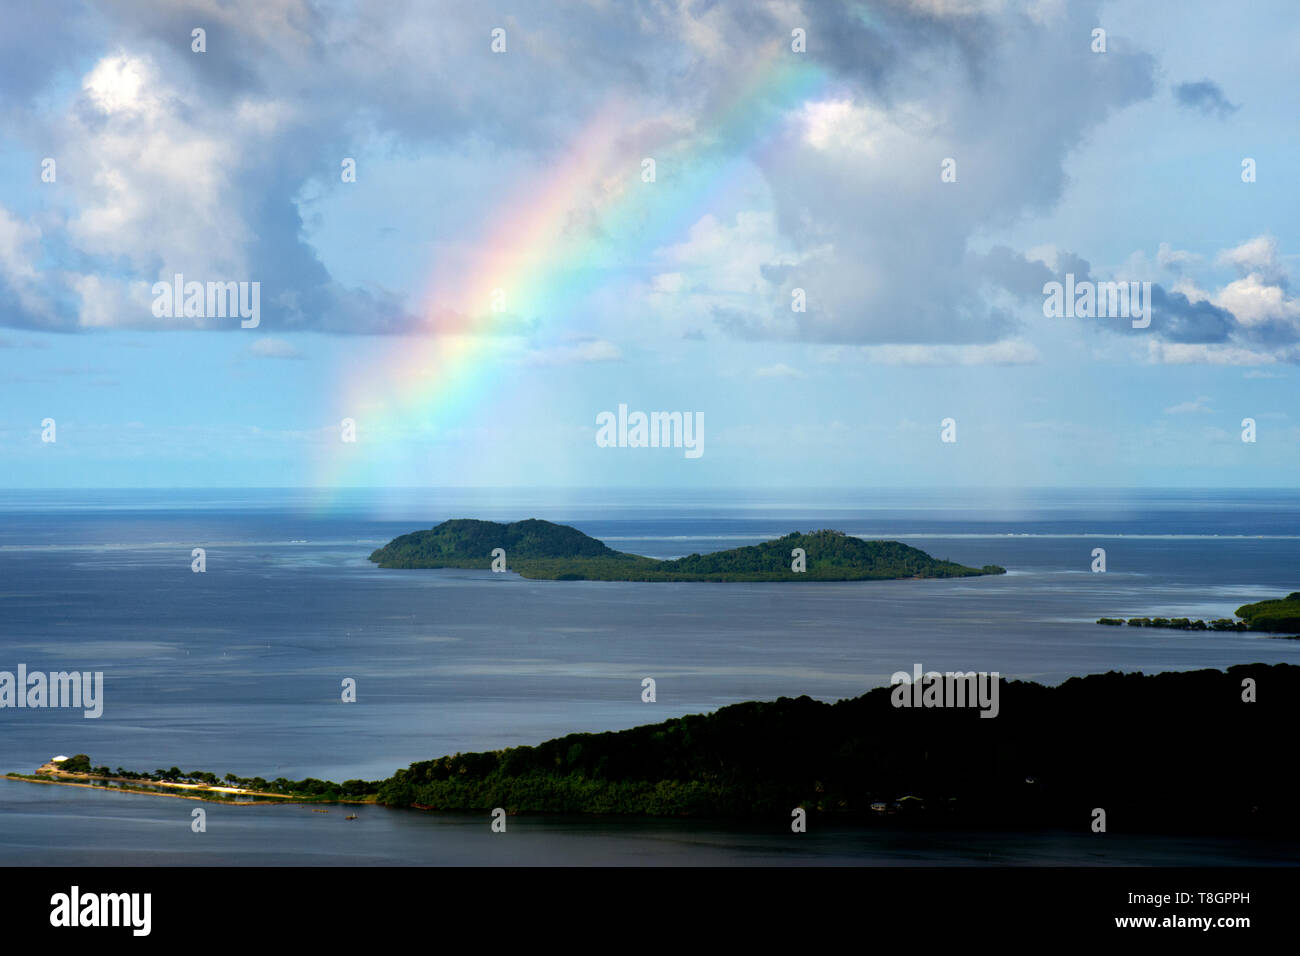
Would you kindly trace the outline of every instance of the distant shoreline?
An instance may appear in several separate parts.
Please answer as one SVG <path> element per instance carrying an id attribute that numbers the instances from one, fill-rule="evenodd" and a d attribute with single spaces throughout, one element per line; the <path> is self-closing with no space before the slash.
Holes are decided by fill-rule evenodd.
<path id="1" fill-rule="evenodd" d="M 1237 619 L 1223 618 L 1209 621 L 1185 618 L 1146 617 L 1122 618 L 1101 617 L 1095 623 L 1106 626 L 1123 626 L 1201 632 L 1249 632 L 1279 639 L 1300 640 L 1300 614 L 1300 592 L 1293 592 L 1282 598 L 1263 600 L 1239 607 L 1235 613 Z"/>
<path id="2" fill-rule="evenodd" d="M 106 777 L 89 774 L 66 775 L 69 779 L 56 779 L 47 774 L 24 774 L 9 772 L 3 775 L 3 779 L 40 784 L 87 788 L 101 792 L 126 793 L 186 799 L 240 806 L 258 806 L 319 803 L 348 804 L 362 803 L 367 801 L 332 800 L 290 795 L 286 795 L 222 787 L 201 788 L 197 785 L 156 782 L 146 788 L 120 777 Z M 109 786 L 88 782 L 97 780 L 118 784 Z M 246 795 L 252 798 L 247 800 L 233 799 L 232 795 Z"/>

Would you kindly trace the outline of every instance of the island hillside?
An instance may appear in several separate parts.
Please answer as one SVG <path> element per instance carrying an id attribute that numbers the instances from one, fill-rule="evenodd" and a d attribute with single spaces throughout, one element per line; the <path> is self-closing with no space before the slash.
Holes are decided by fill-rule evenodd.
<path id="1" fill-rule="evenodd" d="M 792 807 L 827 817 L 987 827 L 1020 831 L 1041 825 L 1089 832 L 1097 808 L 1105 810 L 1107 834 L 1151 830 L 1176 833 L 1280 834 L 1300 831 L 1294 796 L 1300 789 L 1300 766 L 1277 741 L 1300 717 L 1300 666 L 1251 664 L 1228 668 L 1152 675 L 1112 673 L 1071 679 L 1056 687 L 1018 681 L 1000 682 L 998 716 L 985 720 L 976 707 L 895 707 L 893 688 L 883 686 L 834 704 L 803 697 L 727 705 L 712 713 L 683 716 L 615 732 L 576 733 L 537 744 L 419 761 L 381 781 L 249 778 L 198 771 L 158 770 L 150 775 L 100 767 L 82 774 L 57 773 L 50 767 L 10 778 L 53 783 L 73 781 L 132 790 L 188 787 L 184 794 L 197 799 L 375 803 L 426 810 L 659 815 L 688 815 L 769 820 L 776 827 L 789 827 Z"/>
<path id="2" fill-rule="evenodd" d="M 1263 631 L 1300 633 L 1300 591 L 1290 593 L 1285 598 L 1266 600 L 1241 606 L 1235 612 L 1236 616 L 1243 619 L 1251 631 Z"/>
<path id="3" fill-rule="evenodd" d="M 805 534 L 796 532 L 761 544 L 671 560 L 660 560 L 616 551 L 572 527 L 536 519 L 506 524 L 469 519 L 452 519 L 429 530 L 402 535 L 369 556 L 382 568 L 420 569 L 443 568 L 490 569 L 493 549 L 504 549 L 508 568 L 526 578 L 565 580 L 730 582 L 735 581 L 843 581 L 867 579 L 942 578 L 1006 573 L 1004 568 L 992 565 L 976 568 L 934 558 L 918 549 L 893 541 L 864 541 L 838 531 L 824 530 Z M 792 571 L 792 550 L 802 548 L 806 556 L 806 571 Z"/>
<path id="4" fill-rule="evenodd" d="M 1088 831 L 1096 808 L 1106 810 L 1108 832 L 1150 829 L 1171 832 L 1300 832 L 1293 801 L 1300 784 L 1300 764 L 1277 748 L 1277 729 L 1293 726 L 1300 715 L 1300 666 L 1251 664 L 1208 670 L 1151 675 L 1112 673 L 1070 679 L 1055 688 L 1022 681 L 1001 681 L 998 716 L 984 720 L 976 708 L 898 708 L 887 686 L 832 704 L 805 697 L 729 705 L 707 715 L 692 715 L 616 732 L 573 734 L 532 746 L 462 754 L 412 764 L 376 786 L 381 804 L 439 810 L 489 810 L 765 817 L 789 822 L 791 807 L 831 814 L 891 814 L 1016 829 L 1044 825 Z M 1210 754 L 1232 754 L 1231 772 L 1210 758 Z"/>

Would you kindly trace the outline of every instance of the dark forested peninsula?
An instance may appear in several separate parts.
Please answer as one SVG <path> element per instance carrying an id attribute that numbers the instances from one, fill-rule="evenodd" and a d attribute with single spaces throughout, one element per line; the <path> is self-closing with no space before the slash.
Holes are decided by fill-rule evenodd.
<path id="1" fill-rule="evenodd" d="M 1266 600 L 1241 606 L 1235 612 L 1238 617 L 1243 619 L 1251 630 L 1258 631 L 1285 632 L 1300 633 L 1300 591 L 1290 593 L 1284 598 Z"/>
<path id="2" fill-rule="evenodd" d="M 837 531 L 797 532 L 762 544 L 664 561 L 617 551 L 569 526 L 533 519 L 506 524 L 469 519 L 454 519 L 427 530 L 403 535 L 369 555 L 381 568 L 444 568 L 491 569 L 496 548 L 504 552 L 497 561 L 523 577 L 562 580 L 729 582 L 740 581 L 838 581 L 905 578 L 943 578 L 1005 573 L 1005 569 L 991 564 L 978 569 L 935 558 L 918 549 L 894 541 L 864 541 Z M 794 549 L 803 549 L 805 570 L 795 571 Z"/>
<path id="3" fill-rule="evenodd" d="M 982 719 L 974 708 L 894 708 L 889 687 L 830 705 L 805 697 L 746 703 L 619 732 L 571 735 L 534 746 L 452 756 L 411 765 L 377 786 L 380 803 L 435 809 L 621 813 L 788 818 L 792 807 L 843 815 L 909 814 L 987 826 L 1089 826 L 1095 808 L 1106 810 L 1108 829 L 1236 832 L 1298 830 L 1294 805 L 1300 765 L 1276 747 L 1277 728 L 1292 726 L 1300 714 L 1300 666 L 1252 664 L 1214 670 L 1147 675 L 1112 673 L 1071 679 L 1056 688 L 1018 680 L 1002 684 L 1000 712 L 995 719 Z M 1223 755 L 1231 755 L 1232 773 L 1224 773 Z"/>
<path id="4" fill-rule="evenodd" d="M 431 810 L 680 815 L 789 821 L 792 808 L 803 807 L 811 815 L 904 821 L 1022 830 L 1043 825 L 1087 830 L 1103 809 L 1107 832 L 1161 831 L 1280 834 L 1300 831 L 1293 798 L 1300 784 L 1300 766 L 1278 742 L 1278 732 L 1300 719 L 1300 666 L 1252 664 L 1228 668 L 1152 675 L 1112 673 L 1071 679 L 1054 688 L 1020 680 L 1002 683 L 998 717 L 984 720 L 976 708 L 895 708 L 889 686 L 831 704 L 805 697 L 733 704 L 710 714 L 686 716 L 617 732 L 573 734 L 538 744 L 417 762 L 383 781 L 266 780 L 226 774 L 228 784 L 303 801 L 347 800 Z M 150 776 L 116 770 L 116 777 L 215 784 L 216 775 L 173 768 Z"/>

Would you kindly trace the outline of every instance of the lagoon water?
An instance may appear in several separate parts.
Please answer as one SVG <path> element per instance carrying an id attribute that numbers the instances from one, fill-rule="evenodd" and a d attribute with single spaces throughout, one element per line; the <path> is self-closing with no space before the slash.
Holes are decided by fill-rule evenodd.
<path id="1" fill-rule="evenodd" d="M 984 670 L 1047 683 L 1107 670 L 1156 672 L 1260 661 L 1300 663 L 1300 641 L 1097 626 L 1097 616 L 1229 616 L 1241 603 L 1300 590 L 1300 491 L 994 491 L 748 492 L 399 490 L 334 492 L 279 490 L 0 492 L 0 669 L 103 671 L 106 701 L 97 721 L 71 710 L 0 710 L 0 770 L 29 771 L 55 753 L 88 752 L 95 764 L 146 770 L 169 766 L 270 777 L 381 778 L 417 759 L 540 741 L 570 732 L 618 729 L 747 700 L 806 694 L 828 700 L 860 694 L 919 662 L 929 669 Z M 357 822 L 299 807 L 230 807 L 208 804 L 208 833 L 190 833 L 192 801 L 0 781 L 0 863 L 1008 863 L 1240 863 L 1300 861 L 1300 848 L 1224 841 L 1114 840 L 1105 852 L 1074 834 L 985 835 L 825 827 L 793 847 L 785 827 L 724 827 L 705 822 L 511 817 L 509 847 L 493 843 L 486 823 L 474 817 L 361 807 Z M 1008 567 L 1006 576 L 956 580 L 727 585 L 533 581 L 484 571 L 380 571 L 366 556 L 394 536 L 454 517 L 567 522 L 619 549 L 663 558 L 715 550 L 822 527 L 906 542 L 944 559 Z M 1108 572 L 1091 574 L 1092 549 L 1106 548 Z M 191 548 L 206 548 L 206 573 L 191 572 Z M 640 702 L 643 677 L 657 680 L 657 702 Z M 356 680 L 357 703 L 340 701 L 343 678 Z"/>

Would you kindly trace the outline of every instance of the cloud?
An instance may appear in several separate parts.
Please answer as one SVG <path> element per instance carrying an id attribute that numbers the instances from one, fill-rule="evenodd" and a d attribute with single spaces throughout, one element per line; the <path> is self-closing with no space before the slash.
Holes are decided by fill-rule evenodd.
<path id="1" fill-rule="evenodd" d="M 95 18 L 87 16 L 85 6 L 80 0 L 48 0 L 40 5 L 13 5 L 5 10 L 5 29 L 0 31 L 0 64 L 5 65 L 0 80 L 0 107 L 6 109 L 26 107 L 32 98 L 44 92 L 53 80 L 84 57 L 85 52 L 103 39 L 96 35 Z M 58 30 L 51 29 L 53 24 L 59 24 Z"/>
<path id="2" fill-rule="evenodd" d="M 22 221 L 0 206 L 0 322 L 11 326 L 50 327 L 56 323 L 55 304 L 49 297 L 37 268 L 42 233 L 39 227 L 32 223 Z"/>
<path id="3" fill-rule="evenodd" d="M 742 336 L 867 344 L 989 344 L 1014 334 L 1015 319 L 977 294 L 997 265 L 966 253 L 970 238 L 1019 215 L 1051 208 L 1065 187 L 1064 161 L 1108 114 L 1153 93 L 1154 59 L 1117 43 L 1102 63 L 1075 39 L 1096 23 L 1096 4 L 1036 3 L 1027 14 L 998 1 L 922 0 L 881 5 L 865 18 L 853 3 L 646 3 L 630 18 L 620 5 L 570 1 L 503 14 L 488 8 L 237 0 L 228 4 L 126 0 L 93 11 L 57 5 L 53 21 L 22 15 L 9 20 L 3 50 L 38 49 L 58 67 L 0 77 L 0 100 L 25 107 L 7 117 L 10 137 L 59 157 L 62 212 L 16 238 L 14 261 L 0 261 L 0 324 L 72 331 L 103 326 L 208 327 L 202 320 L 156 322 L 140 289 L 177 271 L 199 280 L 260 280 L 264 330 L 357 333 L 435 332 L 412 301 L 426 291 L 340 281 L 305 237 L 312 196 L 337 188 L 338 160 L 368 146 L 395 155 L 458 153 L 476 143 L 508 165 L 482 169 L 483 195 L 495 195 L 496 178 L 513 161 L 548 170 L 614 105 L 620 131 L 592 184 L 567 195 L 569 219 L 596 237 L 613 227 L 592 211 L 645 155 L 694 158 L 700 170 L 741 168 L 755 172 L 771 194 L 770 229 L 762 247 L 745 247 L 742 227 L 714 252 L 715 275 L 664 260 L 653 294 L 697 297 L 688 330 L 719 310 L 722 329 Z M 806 26 L 814 55 L 785 82 L 791 18 Z M 429 221 L 429 247 L 467 240 L 463 220 Z M 194 55 L 185 41 L 194 23 L 206 23 L 208 52 Z M 958 162 L 958 183 L 940 184 L 938 162 L 947 155 Z M 79 63 L 80 87 L 68 96 L 55 79 Z M 505 24 L 509 52 L 490 52 L 490 30 Z M 808 290 L 807 312 L 789 312 L 794 287 Z M 24 277 L 25 263 L 43 262 L 39 283 Z M 669 163 L 660 171 L 663 185 L 687 166 Z M 752 84 L 754 71 L 771 70 L 770 82 Z M 573 303 L 556 302 L 549 321 Z"/>
<path id="4" fill-rule="evenodd" d="M 664 273 L 654 276 L 651 283 L 652 291 L 659 293 L 676 294 L 682 290 L 684 282 L 682 274 L 678 272 Z"/>
<path id="5" fill-rule="evenodd" d="M 717 315 L 720 327 L 739 337 L 795 338 L 811 342 L 889 345 L 987 344 L 1015 336 L 1020 322 L 983 292 L 1043 271 L 1013 257 L 971 254 L 971 240 L 1019 216 L 1051 209 L 1065 189 L 1064 161 L 1107 114 L 1152 95 L 1155 62 L 1146 54 L 1111 48 L 1104 71 L 1097 57 L 1072 37 L 1089 35 L 1095 12 L 1082 4 L 1060 7 L 1049 26 L 999 5 L 967 6 L 961 18 L 882 26 L 890 34 L 919 40 L 914 64 L 863 65 L 845 72 L 850 79 L 805 107 L 794 130 L 760 162 L 775 202 L 777 227 L 792 247 L 795 268 L 769 274 L 768 310 L 731 304 Z M 807 291 L 807 312 L 790 317 L 790 293 L 797 287 Z M 956 182 L 941 182 L 941 163 L 946 157 L 955 160 Z M 873 75 L 888 83 L 888 95 L 879 94 Z M 1024 83 L 1027 74 L 1043 82 Z"/>
<path id="6" fill-rule="evenodd" d="M 1196 111 L 1208 116 L 1217 116 L 1224 119 L 1236 112 L 1240 107 L 1229 102 L 1218 85 L 1206 79 L 1201 81 L 1181 83 L 1174 87 L 1174 96 L 1180 106 Z"/>
<path id="7" fill-rule="evenodd" d="M 926 367 L 1032 365 L 1041 361 L 1041 355 L 1033 343 L 1013 339 L 987 344 L 965 345 L 898 345 L 849 347 L 838 346 L 821 349 L 817 354 L 820 361 L 831 364 L 853 361 L 876 365 Z"/>
<path id="8" fill-rule="evenodd" d="M 1202 257 L 1189 251 L 1173 249 L 1169 243 L 1163 242 L 1159 245 L 1156 258 L 1157 262 L 1161 267 L 1177 272 L 1200 261 Z"/>
<path id="9" fill-rule="evenodd" d="M 873 157 L 879 152 L 881 142 L 877 132 L 892 122 L 886 111 L 845 98 L 816 101 L 804 104 L 798 121 L 802 126 L 802 134 L 805 143 L 820 151 L 858 152 Z"/>
<path id="10" fill-rule="evenodd" d="M 1235 326 L 1234 317 L 1230 311 L 1210 301 L 1194 301 L 1181 292 L 1170 291 L 1158 284 L 1153 284 L 1151 290 L 1151 307 L 1152 319 L 1150 329 L 1156 334 L 1171 342 L 1223 342 L 1228 340 Z"/>
<path id="11" fill-rule="evenodd" d="M 1217 288 L 1200 286 L 1191 272 L 1192 266 L 1204 266 L 1204 257 L 1173 250 L 1162 242 L 1155 258 L 1160 265 L 1174 266 L 1179 276 L 1172 288 L 1148 279 L 1149 261 L 1139 252 L 1130 257 L 1125 267 L 1106 280 L 1092 275 L 1089 263 L 1069 253 L 1039 250 L 1038 254 L 1051 258 L 1058 269 L 1057 282 L 1067 270 L 1075 274 L 1075 281 L 1150 281 L 1151 322 L 1148 328 L 1133 328 L 1130 321 L 1105 319 L 1086 320 L 1099 330 L 1157 339 L 1148 353 L 1149 360 L 1170 364 L 1266 364 L 1276 362 L 1294 363 L 1300 355 L 1300 300 L 1290 293 L 1290 277 L 1274 238 L 1265 234 L 1220 251 L 1213 259 L 1215 266 L 1232 268 L 1239 276 Z M 1007 254 L 1002 268 L 1005 284 L 1010 288 L 1016 283 L 1006 278 L 1014 272 L 1015 254 Z"/>
<path id="12" fill-rule="evenodd" d="M 1276 240 L 1270 236 L 1259 236 L 1224 251 L 1216 257 L 1216 263 L 1234 268 L 1240 277 L 1207 295 L 1210 302 L 1233 316 L 1233 338 L 1245 345 L 1270 351 L 1286 362 L 1295 362 L 1300 350 L 1300 299 L 1291 294 L 1289 272 L 1278 252 Z"/>
<path id="13" fill-rule="evenodd" d="M 537 366 L 552 366 L 621 361 L 624 357 L 622 351 L 613 343 L 603 340 L 591 340 L 570 346 L 561 346 L 538 349 L 528 353 L 523 360 L 525 364 Z"/>
<path id="14" fill-rule="evenodd" d="M 293 107 L 256 89 L 236 98 L 213 97 L 189 64 L 176 64 L 171 53 L 115 51 L 95 60 L 62 109 L 40 117 L 28 131 L 58 163 L 57 197 L 63 205 L 40 230 L 30 223 L 15 237 L 10 212 L 0 207 L 0 284 L 17 293 L 19 307 L 2 315 L 7 325 L 71 331 L 104 327 L 173 328 L 238 327 L 238 323 L 210 322 L 202 318 L 155 318 L 151 308 L 150 286 L 179 274 L 196 281 L 260 281 L 263 328 L 316 328 L 338 332 L 391 331 L 407 320 L 394 296 L 377 289 L 345 289 L 331 279 L 302 237 L 302 223 L 292 199 L 299 185 L 289 144 L 300 129 Z M 35 257 L 49 260 L 34 291 L 29 266 Z"/>
<path id="15" fill-rule="evenodd" d="M 0 335 L 0 348 L 9 349 L 17 349 L 21 348 L 36 349 L 48 349 L 50 346 L 48 342 L 37 339 L 16 339 L 11 337 Z"/>
<path id="16" fill-rule="evenodd" d="M 263 337 L 256 340 L 249 348 L 249 353 L 255 357 L 261 358 L 284 359 L 304 359 L 303 353 L 290 342 L 280 339 Z"/>
<path id="17" fill-rule="evenodd" d="M 1292 349 L 1279 355 L 1232 345 L 1169 343 L 1152 341 L 1148 343 L 1148 358 L 1155 364 L 1186 365 L 1190 364 L 1244 366 L 1273 364 L 1281 361 L 1300 362 L 1300 348 Z"/>
<path id="18" fill-rule="evenodd" d="M 1246 241 L 1235 247 L 1222 251 L 1216 258 L 1216 264 L 1233 266 L 1242 276 L 1254 274 L 1262 275 L 1274 281 L 1278 280 L 1285 274 L 1278 257 L 1276 238 L 1271 236 L 1263 235 Z"/>
<path id="19" fill-rule="evenodd" d="M 772 147 L 756 157 L 776 215 L 742 213 L 734 223 L 704 219 L 679 251 L 700 267 L 670 304 L 675 311 L 702 312 L 727 338 L 867 345 L 986 345 L 1015 339 L 1023 324 L 1004 298 L 1032 301 L 1053 271 L 1005 247 L 982 254 L 970 251 L 971 240 L 1023 214 L 1050 210 L 1065 190 L 1064 160 L 1108 114 L 1151 95 L 1155 63 L 1147 54 L 1113 48 L 1102 71 L 1095 56 L 1068 38 L 1093 26 L 1083 5 L 1041 4 L 1027 18 L 997 3 L 896 5 L 873 10 L 870 28 L 841 4 L 807 6 L 820 61 L 838 66 L 826 89 L 806 99 L 788 115 Z M 957 182 L 941 182 L 939 162 L 946 156 L 956 160 Z M 904 63 L 890 54 L 908 48 L 916 58 Z M 1026 73 L 1049 78 L 1044 84 L 1024 84 Z M 1026 116 L 1035 117 L 1033 135 L 1023 136 Z M 925 361 L 965 361 L 958 352 Z M 802 296 L 803 312 L 791 307 Z"/>
<path id="20" fill-rule="evenodd" d="M 772 365 L 761 367 L 755 370 L 754 374 L 755 378 L 790 378 L 794 379 L 806 377 L 804 373 L 784 363 L 777 363 Z"/>
<path id="21" fill-rule="evenodd" d="M 1166 408 L 1164 410 L 1166 414 L 1172 414 L 1212 413 L 1213 409 L 1209 408 L 1207 403 L 1211 401 L 1210 397 L 1202 396 L 1194 400 L 1182 402 Z"/>
<path id="22" fill-rule="evenodd" d="M 612 249 L 633 217 L 603 217 L 602 204 L 622 196 L 643 155 L 661 156 L 659 187 L 691 194 L 720 171 L 739 178 L 754 207 L 705 208 L 666 231 L 659 247 L 600 264 L 616 288 L 634 288 L 669 336 L 698 339 L 710 325 L 723 337 L 862 347 L 865 362 L 913 365 L 1026 364 L 1041 358 L 1022 333 L 1037 317 L 1044 281 L 1092 272 L 1080 254 L 1054 248 L 972 250 L 972 243 L 1016 219 L 1053 210 L 1067 185 L 1065 162 L 1111 114 L 1154 94 L 1155 59 L 1127 41 L 1098 58 L 1076 37 L 1090 35 L 1099 4 L 1039 2 L 1027 8 L 991 0 L 897 0 L 863 15 L 851 4 L 755 0 L 751 3 L 646 4 L 634 23 L 614 6 L 572 1 L 505 17 L 510 52 L 496 57 L 487 45 L 497 14 L 471 5 L 437 10 L 414 4 L 389 14 L 367 5 L 241 0 L 225 4 L 124 0 L 89 16 L 81 6 L 55 3 L 57 29 L 26 13 L 10 18 L 0 53 L 50 66 L 0 71 L 0 98 L 11 139 L 60 161 L 56 201 L 38 216 L 0 207 L 0 326 L 68 331 L 108 328 L 238 328 L 238 322 L 153 318 L 149 290 L 159 278 L 260 281 L 263 329 L 271 332 L 470 334 L 529 339 L 575 314 L 570 301 L 546 302 L 527 314 L 469 316 L 435 290 L 394 288 L 333 275 L 309 240 L 314 198 L 337 188 L 339 158 L 369 148 L 428 160 L 480 148 L 483 184 L 518 169 L 547 170 L 574 157 L 572 144 L 601 143 L 588 182 L 563 194 L 564 235 Z M 1300 338 L 1300 309 L 1275 239 L 1261 235 L 1224 250 L 1212 261 L 1237 273 L 1227 284 L 1196 279 L 1203 257 L 1161 242 L 1154 263 L 1178 276 L 1174 284 L 1152 283 L 1152 327 L 1096 326 L 1155 339 L 1150 361 L 1253 365 L 1294 361 Z M 499 253 L 450 214 L 419 238 L 453 275 Z M 536 364 L 610 362 L 624 357 L 611 326 L 583 342 L 534 349 L 521 360 Z M 1222 118 L 1237 110 L 1213 81 L 1176 85 L 1182 106 Z M 815 56 L 755 87 L 752 74 L 788 64 L 788 21 L 797 13 Z M 551 269 L 549 242 L 534 235 L 517 266 Z M 200 11 L 208 27 L 208 53 L 194 55 L 183 42 Z M 592 134 L 601 116 L 618 118 L 605 140 Z M 945 157 L 956 161 L 957 182 L 939 180 Z M 287 357 L 286 345 L 264 344 L 259 357 Z M 359 236 L 389 228 L 368 220 Z M 791 309 L 798 289 L 806 310 Z"/>
<path id="23" fill-rule="evenodd" d="M 1259 326 L 1272 322 L 1293 323 L 1300 318 L 1300 300 L 1288 296 L 1284 287 L 1279 284 L 1271 284 L 1259 274 L 1252 274 L 1227 284 L 1214 297 L 1215 303 L 1231 312 L 1240 323 L 1247 326 Z"/>

